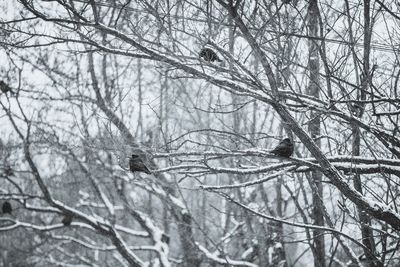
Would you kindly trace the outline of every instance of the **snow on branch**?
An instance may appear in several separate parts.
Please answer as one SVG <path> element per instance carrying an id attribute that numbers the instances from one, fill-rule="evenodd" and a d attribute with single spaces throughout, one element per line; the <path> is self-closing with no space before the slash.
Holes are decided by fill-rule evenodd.
<path id="1" fill-rule="evenodd" d="M 208 250 L 207 249 L 196 242 L 197 247 L 198 247 L 203 254 L 207 257 L 207 259 L 213 262 L 214 262 L 225 265 L 234 266 L 243 266 L 254 267 L 258 267 L 258 265 L 249 262 L 243 261 L 233 260 L 231 259 L 227 256 L 222 257 L 220 256 L 218 251 L 216 251 L 213 253 Z"/>

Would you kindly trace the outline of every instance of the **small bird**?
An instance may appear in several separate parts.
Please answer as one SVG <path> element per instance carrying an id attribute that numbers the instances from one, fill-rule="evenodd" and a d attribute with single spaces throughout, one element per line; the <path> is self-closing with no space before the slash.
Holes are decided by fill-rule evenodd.
<path id="1" fill-rule="evenodd" d="M 163 233 L 161 239 L 161 241 L 167 244 L 169 244 L 170 240 L 170 239 L 169 235 L 165 234 L 166 233 Z"/>
<path id="2" fill-rule="evenodd" d="M 12 168 L 10 168 L 12 167 L 8 165 L 4 167 L 4 175 L 8 177 L 13 176 L 14 174 L 14 172 Z"/>
<path id="3" fill-rule="evenodd" d="M 203 48 L 200 52 L 199 57 L 204 59 L 205 61 L 210 62 L 219 61 L 217 62 L 222 62 L 222 61 L 218 56 L 212 49 L 208 48 Z"/>
<path id="4" fill-rule="evenodd" d="M 3 81 L 1 79 L 0 84 L 0 91 L 4 93 L 11 92 L 12 94 L 12 91 L 9 85 Z"/>
<path id="5" fill-rule="evenodd" d="M 289 138 L 285 138 L 271 151 L 269 152 L 278 156 L 290 158 L 289 157 L 293 154 L 294 150 L 294 146 L 290 139 Z"/>
<path id="6" fill-rule="evenodd" d="M 71 214 L 67 214 L 67 216 L 66 214 L 62 220 L 62 222 L 64 226 L 68 226 L 72 223 L 73 217 Z"/>
<path id="7" fill-rule="evenodd" d="M 12 210 L 12 208 L 11 204 L 7 201 L 5 201 L 2 206 L 2 210 L 3 214 L 7 214 L 5 213 L 11 214 Z"/>
<path id="8" fill-rule="evenodd" d="M 144 172 L 147 174 L 151 174 L 151 172 L 146 166 L 138 155 L 132 154 L 131 158 L 129 160 L 129 167 L 130 171 L 135 172 Z"/>

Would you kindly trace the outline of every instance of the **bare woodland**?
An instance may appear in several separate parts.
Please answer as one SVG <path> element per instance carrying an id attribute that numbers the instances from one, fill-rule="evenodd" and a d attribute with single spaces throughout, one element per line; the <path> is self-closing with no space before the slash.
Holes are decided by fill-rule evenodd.
<path id="1" fill-rule="evenodd" d="M 400 266 L 400 140 L 399 136 L 400 102 L 400 2 L 393 0 L 328 1 L 324 0 L 203 0 L 20 0 L 0 2 L 0 206 L 0 266 L 132 266 L 136 267 L 299 266 Z M 295 151 L 290 158 L 270 152 L 285 137 L 293 141 Z M 214 52 L 211 57 L 203 52 L 204 47 Z M 143 171 L 131 171 L 135 166 Z"/>

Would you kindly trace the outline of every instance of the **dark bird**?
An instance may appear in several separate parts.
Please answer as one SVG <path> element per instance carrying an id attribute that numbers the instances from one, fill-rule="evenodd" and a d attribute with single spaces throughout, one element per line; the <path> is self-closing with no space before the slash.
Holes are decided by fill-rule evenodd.
<path id="1" fill-rule="evenodd" d="M 289 138 L 285 138 L 271 151 L 269 152 L 271 153 L 282 157 L 286 157 L 288 158 L 293 154 L 294 150 L 294 146 L 290 139 Z"/>
<path id="2" fill-rule="evenodd" d="M 161 239 L 161 241 L 167 244 L 169 244 L 170 240 L 170 239 L 169 235 L 165 234 L 166 233 L 163 233 Z"/>
<path id="3" fill-rule="evenodd" d="M 210 62 L 219 61 L 217 62 L 222 62 L 222 61 L 218 56 L 212 49 L 208 48 L 203 48 L 200 52 L 199 57 L 204 59 L 205 61 Z"/>
<path id="4" fill-rule="evenodd" d="M 14 174 L 14 173 L 13 169 L 8 165 L 4 167 L 4 175 L 8 177 L 13 176 Z"/>
<path id="5" fill-rule="evenodd" d="M 67 214 L 67 216 L 66 214 L 62 220 L 62 222 L 64 226 L 68 226 L 71 225 L 73 218 L 74 217 L 70 214 Z"/>
<path id="6" fill-rule="evenodd" d="M 0 88 L 1 92 L 5 93 L 9 92 L 13 92 L 12 91 L 9 85 L 5 83 L 5 82 L 1 80 L 0 83 Z"/>
<path id="7" fill-rule="evenodd" d="M 3 214 L 7 214 L 5 213 L 11 214 L 12 210 L 12 208 L 11 204 L 7 201 L 5 201 L 2 206 L 2 210 Z"/>
<path id="8" fill-rule="evenodd" d="M 151 174 L 151 172 L 146 166 L 138 155 L 132 154 L 131 158 L 129 160 L 129 167 L 130 171 L 135 172 L 144 172 L 147 174 Z"/>

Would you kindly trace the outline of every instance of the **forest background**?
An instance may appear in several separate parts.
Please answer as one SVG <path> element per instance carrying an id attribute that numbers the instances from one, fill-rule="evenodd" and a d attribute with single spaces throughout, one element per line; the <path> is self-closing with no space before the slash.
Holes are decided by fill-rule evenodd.
<path id="1" fill-rule="evenodd" d="M 400 7 L 397 1 L 239 0 L 190 1 L 180 0 L 45 0 L 21 0 L 0 2 L 0 126 L 0 204 L 10 203 L 13 211 L 0 215 L 0 266 L 250 266 L 400 266 L 400 191 L 399 87 Z M 290 159 L 268 153 L 285 136 L 293 140 L 296 152 Z M 153 174 L 129 172 L 128 158 L 137 153 Z M 223 62 L 210 62 L 198 56 L 203 47 L 211 48 Z"/>

